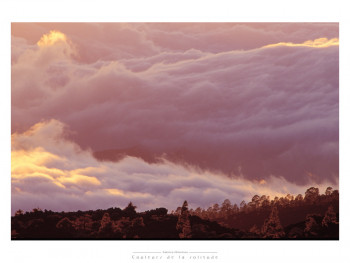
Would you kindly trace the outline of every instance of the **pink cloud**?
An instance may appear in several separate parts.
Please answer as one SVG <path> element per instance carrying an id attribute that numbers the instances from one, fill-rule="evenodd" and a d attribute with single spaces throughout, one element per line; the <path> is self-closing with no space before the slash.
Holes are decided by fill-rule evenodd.
<path id="1" fill-rule="evenodd" d="M 44 52 L 35 45 L 41 35 L 35 40 L 23 33 L 24 24 L 13 25 L 13 49 L 14 55 L 12 65 L 12 131 L 23 131 L 38 122 L 54 118 L 69 126 L 71 132 L 68 136 L 84 149 L 90 148 L 94 151 L 116 149 L 114 153 L 141 157 L 153 163 L 158 156 L 176 163 L 196 166 L 204 171 L 218 172 L 231 176 L 241 176 L 250 180 L 261 180 L 273 175 L 294 183 L 305 184 L 309 181 L 308 173 L 314 174 L 314 180 L 319 183 L 329 180 L 335 183 L 338 177 L 338 46 L 315 48 L 303 46 L 277 46 L 269 48 L 261 48 L 266 45 L 284 42 L 302 43 L 322 37 L 333 38 L 338 36 L 338 24 L 287 24 L 77 24 L 72 26 L 61 24 L 30 24 L 26 26 L 35 28 L 35 35 L 43 34 L 54 28 L 65 33 L 70 42 L 64 47 L 70 49 L 76 48 L 77 55 L 72 57 L 53 45 Z M 27 42 L 20 40 L 19 35 L 25 37 Z"/>
<path id="2" fill-rule="evenodd" d="M 184 199 L 188 200 L 191 207 L 207 207 L 215 203 L 221 203 L 228 197 L 233 203 L 240 203 L 244 198 L 247 202 L 254 194 L 276 196 L 280 196 L 290 193 L 295 194 L 304 193 L 305 187 L 316 184 L 310 180 L 307 185 L 301 186 L 291 183 L 282 178 L 272 176 L 266 179 L 264 185 L 257 181 L 250 181 L 241 177 L 229 178 L 222 174 L 199 170 L 193 167 L 178 165 L 165 160 L 158 163 L 149 164 L 141 159 L 133 157 L 128 157 L 118 162 L 99 162 L 93 156 L 91 151 L 82 149 L 75 143 L 65 138 L 65 125 L 55 120 L 39 123 L 24 133 L 16 133 L 12 135 L 12 160 L 11 169 L 12 201 L 11 205 L 12 215 L 17 209 L 30 210 L 36 207 L 58 211 L 85 210 L 115 207 L 124 207 L 131 201 L 138 206 L 139 211 L 161 207 L 173 209 L 182 204 Z M 327 186 L 332 184 L 328 182 L 324 184 L 318 185 L 323 192 Z"/>

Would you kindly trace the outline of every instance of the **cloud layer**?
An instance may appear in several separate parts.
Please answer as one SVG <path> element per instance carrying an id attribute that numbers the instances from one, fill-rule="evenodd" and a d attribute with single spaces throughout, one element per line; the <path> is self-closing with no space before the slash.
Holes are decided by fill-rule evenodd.
<path id="1" fill-rule="evenodd" d="M 165 159 L 168 167 L 181 167 L 187 171 L 181 173 L 191 177 L 185 166 L 196 167 L 204 181 L 206 174 L 220 174 L 227 177 L 240 178 L 246 183 L 275 178 L 282 180 L 274 191 L 278 191 L 286 184 L 305 186 L 312 181 L 319 184 L 329 182 L 336 184 L 338 180 L 338 94 L 338 62 L 338 24 L 332 23 L 232 24 L 212 23 L 86 24 L 31 24 L 13 23 L 12 31 L 12 133 L 22 133 L 34 125 L 53 119 L 69 128 L 65 135 L 71 142 L 71 147 L 79 148 L 85 154 L 98 151 L 97 156 L 118 160 L 117 156 L 133 156 L 140 157 L 152 164 L 148 164 L 139 159 L 129 157 L 114 165 L 135 162 L 146 170 L 150 167 L 162 167 L 157 158 Z M 77 180 L 83 185 L 93 186 L 87 177 L 72 179 L 68 176 L 68 181 L 57 180 L 56 186 Z M 92 167 L 108 166 L 112 163 L 102 163 L 88 156 Z M 95 187 L 100 187 L 104 183 L 96 176 Z M 39 148 L 47 144 L 37 136 Z M 118 188 L 123 194 L 130 189 Z M 45 152 L 53 154 L 53 150 L 45 148 Z M 81 168 L 71 166 L 68 171 Z M 146 192 L 152 196 L 154 188 Z M 234 192 L 226 191 L 220 197 Z M 185 195 L 183 188 L 179 193 Z"/>
<path id="2" fill-rule="evenodd" d="M 173 210 L 182 204 L 183 200 L 188 200 L 192 208 L 199 206 L 204 207 L 216 203 L 221 203 L 227 198 L 238 204 L 243 200 L 249 201 L 254 194 L 262 195 L 279 196 L 289 193 L 296 194 L 305 192 L 304 187 L 295 185 L 282 178 L 271 177 L 261 182 L 247 180 L 243 178 L 229 178 L 223 175 L 200 171 L 192 167 L 184 167 L 164 160 L 160 163 L 150 164 L 138 158 L 128 157 L 119 162 L 100 162 L 95 159 L 90 151 L 84 151 L 75 143 L 66 139 L 65 134 L 66 127 L 60 121 L 52 120 L 47 122 L 39 123 L 24 133 L 16 133 L 12 135 L 12 162 L 11 166 L 12 178 L 12 213 L 19 209 L 28 210 L 37 207 L 59 211 L 66 210 L 84 210 L 115 207 L 125 207 L 129 201 L 135 202 L 140 211 L 162 206 Z M 323 190 L 329 185 L 319 185 Z"/>

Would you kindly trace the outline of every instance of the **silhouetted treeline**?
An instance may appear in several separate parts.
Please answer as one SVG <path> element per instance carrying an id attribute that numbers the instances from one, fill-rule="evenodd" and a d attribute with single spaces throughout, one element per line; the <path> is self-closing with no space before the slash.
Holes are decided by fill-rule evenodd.
<path id="1" fill-rule="evenodd" d="M 221 206 L 216 204 L 208 209 L 189 209 L 187 201 L 175 211 L 169 214 L 167 208 L 158 208 L 138 213 L 135 206 L 130 202 L 128 206 L 123 209 L 115 207 L 114 208 L 71 212 L 54 212 L 37 208 L 28 213 L 18 210 L 11 220 L 11 233 L 12 239 L 339 239 L 339 192 L 328 187 L 325 194 L 320 195 L 318 189 L 312 187 L 307 190 L 304 196 L 299 195 L 295 198 L 291 195 L 281 198 L 275 198 L 271 201 L 269 197 L 255 195 L 247 205 L 243 201 L 240 206 L 232 205 L 229 200 L 225 200 Z"/>
<path id="2" fill-rule="evenodd" d="M 253 195 L 251 202 L 242 201 L 239 206 L 236 204 L 232 205 L 227 198 L 221 205 L 215 204 L 207 209 L 198 208 L 194 210 L 190 208 L 189 213 L 200 217 L 201 218 L 219 222 L 223 226 L 234 228 L 255 233 L 260 235 L 266 219 L 270 216 L 271 212 L 275 207 L 278 212 L 278 219 L 282 226 L 288 229 L 295 224 L 294 228 L 289 229 L 294 231 L 290 234 L 290 238 L 294 237 L 301 238 L 317 238 L 317 235 L 313 235 L 307 234 L 305 223 L 312 218 L 316 220 L 324 237 L 327 235 L 322 232 L 322 220 L 329 208 L 335 213 L 335 217 L 334 221 L 335 225 L 332 229 L 333 234 L 328 233 L 333 237 L 338 236 L 339 204 L 339 194 L 338 190 L 334 190 L 330 187 L 327 188 L 324 194 L 320 194 L 318 188 L 312 187 L 307 189 L 304 196 L 300 194 L 295 196 L 288 194 L 284 197 L 276 197 L 272 199 L 268 196 L 262 195 L 263 196 Z M 178 214 L 180 210 L 179 206 L 176 211 L 172 211 L 173 214 Z M 296 234 L 298 231 L 303 233 Z"/>
<path id="3" fill-rule="evenodd" d="M 189 238 L 181 235 L 186 232 L 186 226 L 193 238 L 206 238 L 219 239 L 227 237 L 232 238 L 240 238 L 242 234 L 236 236 L 236 230 L 226 228 L 217 223 L 202 219 L 196 216 L 187 217 L 183 214 L 189 220 L 183 224 L 177 215 L 168 214 L 167 208 L 159 208 L 139 213 L 137 213 L 131 202 L 125 209 L 115 208 L 111 208 L 104 210 L 68 212 L 56 212 L 45 210 L 35 209 L 31 212 L 26 212 L 18 211 L 12 219 L 12 239 L 172 239 Z"/>

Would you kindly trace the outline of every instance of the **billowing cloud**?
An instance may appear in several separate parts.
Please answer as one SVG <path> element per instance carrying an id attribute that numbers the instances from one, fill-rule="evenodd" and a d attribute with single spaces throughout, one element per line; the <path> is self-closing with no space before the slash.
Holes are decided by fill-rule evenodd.
<path id="1" fill-rule="evenodd" d="M 82 149 L 75 143 L 65 138 L 65 128 L 63 124 L 55 120 L 39 123 L 24 133 L 16 133 L 12 135 L 12 162 L 11 166 L 12 178 L 12 212 L 19 209 L 28 210 L 37 207 L 59 211 L 69 210 L 107 208 L 114 206 L 125 207 L 129 201 L 134 202 L 140 210 L 144 210 L 162 206 L 175 210 L 186 198 L 193 208 L 199 206 L 204 207 L 216 203 L 220 203 L 227 198 L 237 203 L 244 199 L 248 202 L 254 194 L 280 196 L 290 193 L 295 194 L 304 193 L 304 187 L 289 183 L 284 178 L 270 177 L 263 183 L 256 181 L 249 181 L 241 177 L 229 178 L 221 174 L 201 171 L 193 167 L 186 167 L 163 160 L 158 163 L 150 164 L 138 158 L 128 157 L 118 162 L 99 162 L 93 156 L 91 151 Z M 329 185 L 320 185 L 322 191 Z M 312 184 L 311 178 L 308 183 Z"/>
<path id="2" fill-rule="evenodd" d="M 67 37 L 62 33 L 61 32 L 52 30 L 49 34 L 44 34 L 41 38 L 37 43 L 38 46 L 40 47 L 44 47 L 51 46 L 55 45 L 60 42 L 66 43 L 67 41 Z"/>
<path id="3" fill-rule="evenodd" d="M 132 192 L 129 188 L 105 185 L 98 175 L 91 179 L 84 171 L 76 170 L 90 167 L 101 168 L 135 162 L 135 166 L 146 170 L 164 167 L 176 167 L 176 172 L 182 171 L 181 183 L 185 177 L 192 178 L 186 167 L 197 170 L 195 181 L 205 184 L 206 175 L 220 175 L 226 180 L 241 178 L 242 182 L 270 188 L 276 180 L 280 183 L 273 186 L 277 192 L 285 185 L 297 185 L 305 187 L 312 179 L 314 183 L 338 183 L 338 98 L 339 92 L 338 23 L 285 23 L 235 24 L 211 23 L 88 24 L 29 24 L 13 23 L 12 28 L 12 127 L 20 146 L 26 145 L 26 138 L 18 134 L 27 134 L 37 145 L 32 157 L 45 145 L 46 158 L 55 158 L 54 163 L 67 172 L 56 184 L 75 186 L 77 181 L 82 186 L 99 188 L 88 195 L 129 197 Z M 172 189 L 171 197 L 197 194 L 205 200 L 209 195 L 219 198 L 235 192 L 225 191 L 216 185 L 206 192 L 189 185 L 174 188 L 167 180 L 155 180 L 152 189 L 141 181 L 132 187 L 136 192 L 145 194 L 139 200 L 152 200 L 155 189 Z M 67 145 L 58 140 L 50 146 L 50 140 L 42 139 L 56 135 L 55 127 L 41 124 L 50 119 L 57 119 L 57 126 L 68 126 L 65 136 L 70 140 L 71 151 L 65 152 Z M 75 148 L 90 161 L 75 161 Z M 67 154 L 72 163 L 58 160 Z M 119 161 L 113 164 L 101 159 Z M 141 191 L 138 186 L 148 189 L 146 193 Z M 91 152 L 98 159 L 91 159 Z M 113 172 L 103 170 L 101 174 Z M 135 176 L 134 171 L 127 171 Z"/>
<path id="4" fill-rule="evenodd" d="M 339 31 L 338 23 L 12 23 L 12 36 L 25 38 L 29 44 L 35 44 L 44 35 L 53 29 L 61 32 L 68 36 L 78 47 L 81 61 L 85 63 L 91 63 L 101 60 L 114 60 L 129 59 L 137 57 L 146 58 L 165 52 L 183 52 L 193 49 L 211 53 L 218 53 L 236 50 L 247 50 L 261 47 L 267 45 L 281 42 L 302 43 L 306 41 L 321 38 L 338 38 Z"/>

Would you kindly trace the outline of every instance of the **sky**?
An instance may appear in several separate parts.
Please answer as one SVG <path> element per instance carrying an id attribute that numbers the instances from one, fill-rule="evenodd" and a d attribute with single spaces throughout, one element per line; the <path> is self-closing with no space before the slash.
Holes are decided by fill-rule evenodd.
<path id="1" fill-rule="evenodd" d="M 328 185 L 338 188 L 339 167 L 339 29 L 337 23 L 61 23 L 12 23 L 11 34 L 11 149 L 12 213 L 18 209 L 29 210 L 35 207 L 57 211 L 82 210 L 125 206 L 131 200 L 141 211 L 163 206 L 174 210 L 186 199 L 191 207 L 207 207 L 228 198 L 233 203 L 251 199 L 254 194 L 275 196 L 304 193 L 309 186 L 319 186 L 322 193 Z"/>

